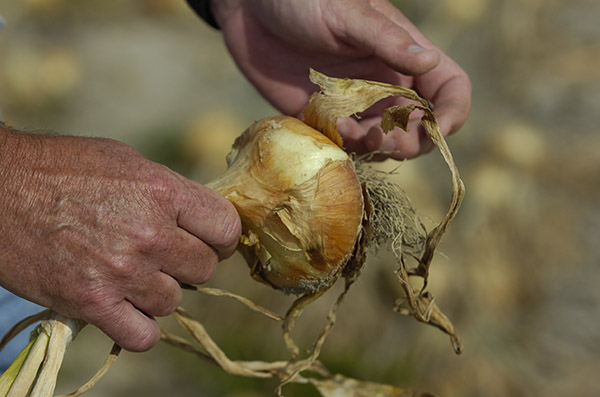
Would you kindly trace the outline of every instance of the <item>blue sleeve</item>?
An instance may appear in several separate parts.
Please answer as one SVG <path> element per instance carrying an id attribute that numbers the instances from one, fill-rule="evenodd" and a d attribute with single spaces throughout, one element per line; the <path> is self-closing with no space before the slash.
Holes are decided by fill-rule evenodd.
<path id="1" fill-rule="evenodd" d="M 44 310 L 44 308 L 21 298 L 0 287 L 0 338 L 19 321 L 29 316 Z M 26 346 L 29 341 L 29 333 L 36 325 L 32 325 L 27 329 L 22 332 L 4 347 L 0 354 L 0 372 L 2 374 L 22 349 Z"/>

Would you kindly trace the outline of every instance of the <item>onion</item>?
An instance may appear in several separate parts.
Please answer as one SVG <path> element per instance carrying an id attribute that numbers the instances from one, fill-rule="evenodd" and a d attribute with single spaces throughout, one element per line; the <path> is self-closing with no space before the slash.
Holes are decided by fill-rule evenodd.
<path id="1" fill-rule="evenodd" d="M 303 112 L 304 121 L 285 116 L 269 117 L 255 122 L 235 142 L 227 158 L 228 168 L 224 175 L 209 185 L 233 203 L 241 217 L 243 228 L 239 249 L 247 261 L 253 277 L 287 293 L 303 295 L 315 294 L 326 289 L 343 273 L 347 280 L 356 277 L 365 260 L 365 249 L 372 243 L 377 246 L 390 243 L 398 260 L 403 263 L 404 249 L 409 248 L 412 257 L 420 257 L 418 265 L 412 274 L 420 276 L 426 281 L 434 251 L 447 227 L 458 211 L 465 189 L 428 103 L 410 89 L 383 83 L 355 79 L 336 79 L 311 70 L 310 79 L 322 89 L 313 94 Z M 445 217 L 430 234 L 423 234 L 411 208 L 398 211 L 404 199 L 398 190 L 374 173 L 359 170 L 360 178 L 352 160 L 343 149 L 343 142 L 336 125 L 338 119 L 362 112 L 377 102 L 389 96 L 400 96 L 415 102 L 404 106 L 392 106 L 383 113 L 381 126 L 386 132 L 397 126 L 407 131 L 408 120 L 414 110 L 423 111 L 422 125 L 443 156 L 451 171 L 453 182 L 453 197 Z M 407 224 L 416 226 L 406 231 Z"/>
<path id="2" fill-rule="evenodd" d="M 296 294 L 320 291 L 334 281 L 353 253 L 360 233 L 364 207 L 362 189 L 352 161 L 346 152 L 321 133 L 293 117 L 279 116 L 259 120 L 246 130 L 234 143 L 232 152 L 227 156 L 228 168 L 224 175 L 210 186 L 233 203 L 242 218 L 243 232 L 239 249 L 250 265 L 252 276 L 276 288 Z"/>

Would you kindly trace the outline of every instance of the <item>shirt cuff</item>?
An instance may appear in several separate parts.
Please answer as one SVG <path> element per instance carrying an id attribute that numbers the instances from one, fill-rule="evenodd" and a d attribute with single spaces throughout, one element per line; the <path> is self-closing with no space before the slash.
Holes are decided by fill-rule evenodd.
<path id="1" fill-rule="evenodd" d="M 213 28 L 220 30 L 220 28 L 211 10 L 210 4 L 210 0 L 187 0 L 188 5 L 195 11 L 197 15 Z"/>

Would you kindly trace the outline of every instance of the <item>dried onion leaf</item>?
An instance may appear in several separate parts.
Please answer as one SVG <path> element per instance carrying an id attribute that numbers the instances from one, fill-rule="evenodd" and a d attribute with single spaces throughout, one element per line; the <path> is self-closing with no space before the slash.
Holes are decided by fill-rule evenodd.
<path id="1" fill-rule="evenodd" d="M 85 384 L 81 386 L 76 390 L 68 394 L 59 396 L 57 397 L 76 397 L 80 396 L 93 388 L 105 375 L 108 371 L 115 363 L 121 350 L 121 347 L 115 343 L 112 347 L 105 361 L 100 369 L 96 373 L 93 377 L 88 380 Z"/>
<path id="2" fill-rule="evenodd" d="M 427 101 L 418 96 L 417 92 L 404 87 L 378 82 L 356 79 L 329 77 L 310 68 L 310 80 L 319 86 L 322 91 L 312 94 L 307 105 L 303 110 L 304 122 L 308 125 L 321 132 L 339 146 L 343 148 L 343 141 L 337 130 L 336 122 L 340 118 L 347 117 L 363 111 L 382 99 L 392 96 L 400 96 L 418 102 L 424 107 L 428 107 Z"/>

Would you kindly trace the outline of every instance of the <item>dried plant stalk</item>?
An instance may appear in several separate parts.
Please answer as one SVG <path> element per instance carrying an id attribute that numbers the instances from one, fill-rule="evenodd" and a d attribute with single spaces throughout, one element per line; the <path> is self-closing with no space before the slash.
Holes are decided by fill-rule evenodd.
<path id="1" fill-rule="evenodd" d="M 77 397 L 82 395 L 93 388 L 106 374 L 115 362 L 121 351 L 121 347 L 117 344 L 113 344 L 113 346 L 105 361 L 101 367 L 94 376 L 83 385 L 76 390 L 68 394 L 59 396 L 57 397 Z"/>
<path id="2" fill-rule="evenodd" d="M 27 317 L 23 319 L 14 325 L 3 337 L 0 341 L 0 350 L 17 335 L 24 331 L 27 327 L 40 321 L 47 318 L 51 310 L 44 310 L 40 312 Z"/>
<path id="3" fill-rule="evenodd" d="M 51 310 L 46 310 L 26 318 L 18 323 L 5 335 L 0 343 L 0 348 L 30 325 L 41 322 L 32 332 L 31 341 L 24 349 L 0 378 L 0 396 L 14 396 L 49 397 L 53 395 L 58 375 L 67 347 L 86 324 L 81 321 L 65 317 Z M 100 370 L 85 384 L 74 392 L 65 396 L 73 397 L 79 396 L 92 388 L 106 373 L 115 361 L 120 349 L 115 343 L 107 359 Z"/>
<path id="4" fill-rule="evenodd" d="M 82 325 L 78 320 L 66 318 L 56 313 L 52 313 L 49 318 L 41 323 L 40 327 L 45 333 L 49 335 L 49 340 L 46 349 L 44 360 L 37 375 L 36 380 L 31 392 L 30 396 L 33 397 L 51 396 L 55 388 L 58 374 L 63 360 L 67 345 L 70 343 L 79 331 Z"/>
<path id="5" fill-rule="evenodd" d="M 243 304 L 251 310 L 262 314 L 274 320 L 279 321 L 283 321 L 284 319 L 282 316 L 254 303 L 250 300 L 246 298 L 232 293 L 228 291 L 222 289 L 201 287 L 193 285 L 185 284 L 181 284 L 183 288 L 197 291 L 206 294 L 216 296 L 223 296 L 231 298 Z"/>
<path id="6" fill-rule="evenodd" d="M 305 359 L 297 361 L 297 355 L 293 355 L 288 368 L 289 375 L 282 379 L 282 381 L 276 390 L 276 395 L 278 396 L 282 395 L 282 387 L 286 384 L 294 381 L 294 378 L 302 372 L 310 369 L 317 361 L 318 355 L 319 357 L 323 345 L 327 337 L 331 332 L 336 321 L 336 313 L 352 282 L 347 282 L 344 289 L 333 304 L 330 309 L 327 317 L 327 321 L 321 333 L 308 353 L 308 355 Z M 291 332 L 291 328 L 287 332 Z"/>
<path id="7" fill-rule="evenodd" d="M 311 384 L 325 397 L 364 397 L 368 396 L 389 397 L 434 397 L 431 394 L 411 391 L 395 386 L 362 381 L 346 377 L 340 374 L 331 374 L 318 359 L 324 342 L 334 326 L 336 313 L 352 282 L 347 281 L 344 289 L 332 305 L 329 312 L 326 323 L 321 333 L 308 352 L 306 358 L 291 357 L 289 360 L 272 362 L 231 360 L 210 336 L 202 324 L 193 318 L 182 308 L 177 309 L 175 316 L 182 326 L 188 330 L 195 341 L 200 345 L 200 350 L 184 339 L 164 331 L 162 337 L 165 342 L 197 355 L 208 362 L 219 367 L 228 373 L 235 375 L 259 378 L 278 378 L 282 380 L 274 392 L 277 397 L 283 396 L 283 387 L 288 383 Z M 225 294 L 220 293 L 216 296 L 232 297 L 239 302 L 244 302 L 231 293 Z M 257 312 L 271 318 L 268 310 L 259 310 Z M 202 289 L 197 291 L 213 295 L 213 291 L 208 292 Z"/>
<path id="8" fill-rule="evenodd" d="M 77 320 L 67 318 L 49 310 L 46 310 L 38 314 L 26 318 L 12 328 L 2 340 L 2 345 L 35 321 L 42 321 L 31 333 L 31 341 L 0 379 L 0 396 L 31 396 L 35 397 L 52 396 L 56 385 L 56 381 L 64 356 L 65 351 L 67 346 L 77 334 L 84 324 Z"/>

